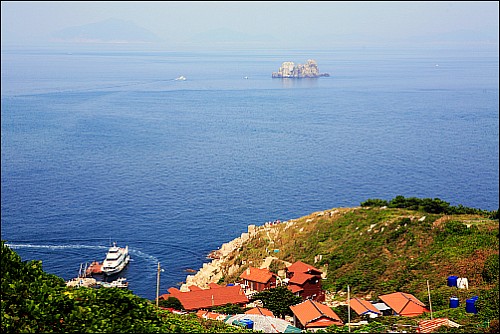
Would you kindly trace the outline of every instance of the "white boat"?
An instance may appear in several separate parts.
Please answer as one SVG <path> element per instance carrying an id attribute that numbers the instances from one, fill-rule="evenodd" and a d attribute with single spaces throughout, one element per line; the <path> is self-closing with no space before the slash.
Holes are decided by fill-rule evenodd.
<path id="1" fill-rule="evenodd" d="M 186 79 L 186 77 L 185 77 L 181 75 L 182 76 L 180 76 L 174 80 L 181 81 L 185 81 Z"/>
<path id="2" fill-rule="evenodd" d="M 106 275 L 112 275 L 118 273 L 123 270 L 130 260 L 130 257 L 128 253 L 128 246 L 123 248 L 116 246 L 116 243 L 112 243 L 114 244 L 109 249 L 105 259 L 102 265 L 102 272 Z"/>
<path id="3" fill-rule="evenodd" d="M 126 288 L 128 287 L 128 283 L 124 277 L 121 277 L 116 280 L 111 282 L 100 282 L 100 286 L 102 287 L 109 288 L 113 287 L 122 288 Z"/>

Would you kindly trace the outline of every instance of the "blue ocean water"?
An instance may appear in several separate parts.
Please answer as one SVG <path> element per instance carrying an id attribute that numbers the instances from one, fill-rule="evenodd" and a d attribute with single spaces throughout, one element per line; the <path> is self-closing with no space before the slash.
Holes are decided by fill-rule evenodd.
<path id="1" fill-rule="evenodd" d="M 200 269 L 208 252 L 244 233 L 250 223 L 260 225 L 269 220 L 285 220 L 336 207 L 352 207 L 369 198 L 390 199 L 398 195 L 437 198 L 459 205 L 497 211 L 499 204 L 499 114 L 498 53 L 474 50 L 372 49 L 361 48 L 320 51 L 144 52 L 109 51 L 21 50 L 2 51 L 1 144 L 1 237 L 26 260 L 41 259 L 45 270 L 69 280 L 77 275 L 80 263 L 103 259 L 111 240 L 130 247 L 132 261 L 124 272 L 134 293 L 152 300 L 156 294 L 156 263 L 163 265 L 160 293 L 186 279 L 186 269 Z M 309 57 L 317 60 L 321 72 L 329 72 L 331 77 L 298 80 L 270 78 L 283 61 L 305 62 Z M 183 74 L 185 81 L 173 80 Z"/>

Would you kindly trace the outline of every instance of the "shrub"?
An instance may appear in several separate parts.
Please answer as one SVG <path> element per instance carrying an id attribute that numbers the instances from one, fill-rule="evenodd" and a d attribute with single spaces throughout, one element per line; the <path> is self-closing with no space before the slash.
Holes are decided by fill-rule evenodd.
<path id="1" fill-rule="evenodd" d="M 491 254 L 486 260 L 484 264 L 484 268 L 482 272 L 482 276 L 484 281 L 488 283 L 498 283 L 499 278 L 500 274 L 499 263 L 499 254 Z"/>

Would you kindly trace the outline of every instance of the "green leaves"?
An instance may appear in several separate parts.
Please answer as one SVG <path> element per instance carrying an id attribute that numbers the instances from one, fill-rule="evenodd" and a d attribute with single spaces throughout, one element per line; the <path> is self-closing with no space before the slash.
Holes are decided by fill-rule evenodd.
<path id="1" fill-rule="evenodd" d="M 262 300 L 263 306 L 273 312 L 274 315 L 278 317 L 283 317 L 286 315 L 292 315 L 291 311 L 290 306 L 300 303 L 302 300 L 302 298 L 294 295 L 293 293 L 284 286 L 280 286 L 272 289 L 265 290 L 253 295 L 252 300 Z"/>
<path id="2" fill-rule="evenodd" d="M 131 291 L 114 288 L 101 289 L 85 288 L 66 288 L 64 280 L 54 275 L 48 274 L 43 271 L 41 261 L 21 261 L 21 258 L 2 241 L 1 250 L 1 325 L 1 333 L 46 333 L 57 332 L 80 333 L 124 333 L 193 332 L 238 332 L 242 330 L 220 322 L 204 320 L 189 316 L 177 315 L 157 309 L 151 301 L 134 295 Z"/>

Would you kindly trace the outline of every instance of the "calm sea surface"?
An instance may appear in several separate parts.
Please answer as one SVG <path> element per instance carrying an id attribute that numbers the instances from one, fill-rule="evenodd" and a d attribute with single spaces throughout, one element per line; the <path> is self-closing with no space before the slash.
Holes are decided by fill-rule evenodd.
<path id="1" fill-rule="evenodd" d="M 472 50 L 426 50 L 342 49 L 329 51 L 151 52 L 70 52 L 58 50 L 31 50 L 1 51 L 1 237 L 26 260 L 41 259 L 45 270 L 69 280 L 77 275 L 80 263 L 103 259 L 111 240 L 130 248 L 132 261 L 124 272 L 134 293 L 149 299 L 155 298 L 157 261 L 166 270 L 161 275 L 161 293 L 185 280 L 187 269 L 200 269 L 208 252 L 244 233 L 250 223 L 260 225 L 272 219 L 287 220 L 330 208 L 356 206 L 368 198 L 392 199 L 396 195 L 437 198 L 456 204 L 496 211 L 499 205 L 499 54 Z M 317 60 L 321 72 L 330 72 L 331 77 L 295 80 L 270 78 L 284 60 L 304 63 L 309 57 Z M 173 80 L 183 74 L 185 81 Z"/>

